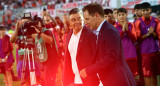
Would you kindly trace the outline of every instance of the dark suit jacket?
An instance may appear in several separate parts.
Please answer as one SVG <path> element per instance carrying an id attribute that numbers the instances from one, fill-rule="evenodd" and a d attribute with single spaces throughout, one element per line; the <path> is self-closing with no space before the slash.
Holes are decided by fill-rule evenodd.
<path id="1" fill-rule="evenodd" d="M 96 44 L 96 36 L 91 30 L 84 26 L 80 37 L 78 45 L 77 54 L 76 58 L 77 64 L 79 71 L 82 70 L 82 69 L 87 67 L 92 64 L 93 56 L 94 50 L 95 52 Z M 72 70 L 71 61 L 71 57 L 68 49 L 68 45 L 72 34 L 73 32 L 74 31 L 70 31 L 68 34 L 66 41 L 65 59 L 64 63 L 63 80 L 63 84 L 64 86 L 68 86 L 70 83 L 74 83 L 74 74 Z M 94 73 L 90 75 L 85 78 L 86 79 L 81 78 L 84 85 L 85 86 L 98 86 L 99 82 L 99 80 L 96 73 Z"/>
<path id="2" fill-rule="evenodd" d="M 101 80 L 104 86 L 134 86 L 136 85 L 135 80 L 126 62 L 123 54 L 123 50 L 119 33 L 118 32 L 115 27 L 110 24 L 109 23 L 105 21 L 102 26 L 99 33 L 97 42 L 97 46 L 96 51 L 94 55 L 94 59 L 93 62 L 94 64 L 86 68 L 87 74 L 89 75 L 93 73 L 98 73 Z"/>

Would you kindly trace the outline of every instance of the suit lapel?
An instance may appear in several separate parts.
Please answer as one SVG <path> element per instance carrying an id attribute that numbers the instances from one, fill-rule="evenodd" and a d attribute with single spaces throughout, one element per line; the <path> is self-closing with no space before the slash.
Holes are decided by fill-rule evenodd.
<path id="1" fill-rule="evenodd" d="M 85 34 L 86 30 L 85 26 L 84 26 L 80 37 L 77 50 L 77 53 L 76 58 L 78 54 L 80 49 L 82 46 L 82 44 L 84 40 L 83 39 L 85 38 L 86 32 Z"/>
<path id="2" fill-rule="evenodd" d="M 96 45 L 96 49 L 93 56 L 93 63 L 96 61 L 97 57 L 98 48 L 100 44 L 101 40 L 102 42 L 102 37 L 103 31 L 105 28 L 106 30 L 105 25 L 108 23 L 105 21 L 102 26 L 98 35 L 98 37 Z"/>
<path id="3" fill-rule="evenodd" d="M 101 40 L 102 35 L 103 31 L 105 28 L 106 21 L 105 21 L 102 26 L 98 35 L 97 44 L 96 43 L 97 47 L 96 45 L 96 51 L 98 47 Z"/>
<path id="4" fill-rule="evenodd" d="M 68 36 L 66 40 L 66 49 L 68 49 L 68 45 L 73 32 L 73 30 L 71 30 L 68 34 Z"/>

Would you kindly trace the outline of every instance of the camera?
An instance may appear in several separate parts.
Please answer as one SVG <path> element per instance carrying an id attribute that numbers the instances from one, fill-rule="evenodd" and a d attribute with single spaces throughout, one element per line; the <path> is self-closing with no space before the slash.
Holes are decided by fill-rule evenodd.
<path id="1" fill-rule="evenodd" d="M 25 47 L 30 48 L 34 47 L 34 40 L 31 36 L 32 34 L 37 33 L 35 29 L 34 27 L 35 27 L 38 29 L 40 29 L 36 26 L 38 26 L 38 24 L 41 19 L 42 18 L 37 17 L 37 16 L 36 14 L 32 20 L 31 13 L 24 13 L 24 17 L 21 19 L 26 19 L 26 20 L 20 28 L 19 32 L 18 30 L 18 34 L 19 38 L 18 41 L 19 48 L 27 48 Z M 35 26 L 33 27 L 31 26 Z"/>
<path id="2" fill-rule="evenodd" d="M 34 26 L 38 28 L 37 26 L 39 21 L 40 21 L 40 20 L 39 16 L 38 18 L 36 14 L 32 20 L 31 13 L 24 13 L 24 17 L 21 19 L 25 19 L 28 21 L 24 22 L 24 23 L 21 27 L 18 33 L 18 36 L 22 36 L 21 35 L 25 36 L 29 36 L 35 33 L 36 33 L 36 31 L 34 27 L 31 26 Z"/>

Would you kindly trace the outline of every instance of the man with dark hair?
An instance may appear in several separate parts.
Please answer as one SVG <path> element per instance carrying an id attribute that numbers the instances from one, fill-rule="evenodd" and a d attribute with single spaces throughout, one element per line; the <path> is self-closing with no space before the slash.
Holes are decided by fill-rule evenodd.
<path id="1" fill-rule="evenodd" d="M 134 43 L 136 42 L 136 34 L 135 29 L 133 23 L 128 22 L 127 19 L 127 10 L 124 8 L 119 8 L 117 12 L 117 15 L 119 18 L 118 24 L 116 25 L 115 26 L 120 34 L 120 36 L 121 38 L 124 51 L 124 55 L 127 62 L 134 76 L 138 75 L 137 60 L 136 48 Z"/>
<path id="2" fill-rule="evenodd" d="M 63 85 L 66 86 L 97 86 L 99 85 L 99 81 L 98 77 L 96 73 L 93 73 L 89 75 L 85 78 L 80 77 L 79 71 L 87 67 L 92 64 L 94 50 L 96 45 L 96 35 L 89 29 L 85 26 L 83 24 L 83 17 L 81 12 L 78 8 L 74 8 L 70 10 L 69 15 L 70 24 L 72 28 L 72 29 L 68 34 L 67 38 L 66 39 L 66 45 L 65 56 L 64 63 L 63 80 Z"/>
<path id="3" fill-rule="evenodd" d="M 124 8 L 119 8 L 117 11 L 117 16 L 118 14 L 119 13 L 123 13 L 127 14 L 127 10 Z"/>
<path id="4" fill-rule="evenodd" d="M 114 25 L 115 23 L 115 21 L 113 15 L 113 11 L 110 9 L 104 9 L 104 17 L 110 24 Z"/>
<path id="5" fill-rule="evenodd" d="M 138 20 L 142 15 L 142 5 L 140 4 L 136 4 L 134 7 L 134 12 Z"/>
<path id="6" fill-rule="evenodd" d="M 144 2 L 143 4 L 142 2 L 142 17 L 138 19 L 135 23 L 136 31 L 138 39 L 139 41 L 140 39 L 140 49 L 142 60 L 142 68 L 145 82 L 146 86 L 151 86 L 152 83 L 152 86 L 157 86 L 157 74 L 159 74 L 160 73 L 156 71 L 160 71 L 159 69 L 160 65 L 158 61 L 160 60 L 159 57 L 159 51 L 158 36 L 160 36 L 160 27 L 158 27 L 159 21 L 157 18 L 150 16 L 151 11 L 151 9 L 152 11 L 151 6 L 148 2 Z"/>
<path id="7" fill-rule="evenodd" d="M 93 64 L 81 70 L 80 73 L 81 77 L 85 78 L 91 74 L 96 73 L 98 73 L 99 77 L 102 82 L 103 86 L 136 86 L 135 80 L 127 64 L 123 55 L 123 50 L 121 40 L 118 32 L 115 27 L 104 20 L 104 16 L 103 9 L 100 4 L 92 3 L 88 5 L 86 5 L 83 9 L 83 14 L 85 21 L 86 24 L 94 30 L 96 31 L 97 38 L 96 45 L 96 50 L 93 57 L 95 58 L 92 60 Z M 93 9 L 90 9 L 91 8 Z"/>

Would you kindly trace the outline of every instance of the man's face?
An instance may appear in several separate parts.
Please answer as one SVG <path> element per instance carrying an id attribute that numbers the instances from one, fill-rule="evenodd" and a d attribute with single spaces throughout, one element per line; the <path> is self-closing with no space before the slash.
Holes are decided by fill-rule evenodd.
<path id="1" fill-rule="evenodd" d="M 97 19 L 95 15 L 94 16 L 90 15 L 89 14 L 87 10 L 83 12 L 84 20 L 86 21 L 84 21 L 86 25 L 90 27 L 92 29 L 97 29 L 98 28 L 96 24 Z"/>
<path id="2" fill-rule="evenodd" d="M 3 36 L 4 36 L 6 32 L 4 27 L 1 31 L 0 29 L 0 35 Z"/>
<path id="3" fill-rule="evenodd" d="M 135 9 L 134 12 L 137 17 L 141 17 L 142 15 L 142 9 Z"/>
<path id="4" fill-rule="evenodd" d="M 45 23 L 51 22 L 50 21 L 50 17 L 48 16 L 44 16 L 44 19 Z"/>
<path id="5" fill-rule="evenodd" d="M 151 9 L 149 8 L 145 9 L 142 9 L 142 14 L 145 18 L 149 18 L 150 17 Z"/>
<path id="6" fill-rule="evenodd" d="M 83 19 L 82 14 L 78 13 L 74 13 L 76 14 L 71 14 L 69 17 L 70 21 L 70 25 L 73 29 L 77 31 L 82 29 L 83 25 Z"/>
<path id="7" fill-rule="evenodd" d="M 117 10 L 115 10 L 114 9 L 113 14 L 114 19 L 117 19 Z"/>
<path id="8" fill-rule="evenodd" d="M 67 22 L 68 20 L 68 16 L 67 15 L 63 15 L 63 22 Z"/>
<path id="9" fill-rule="evenodd" d="M 112 22 L 113 18 L 113 14 L 109 13 L 108 15 L 104 15 L 104 17 L 108 22 Z"/>
<path id="10" fill-rule="evenodd" d="M 123 12 L 119 12 L 121 13 L 118 13 L 118 19 L 121 23 L 122 22 L 126 21 L 127 17 L 127 14 Z"/>

